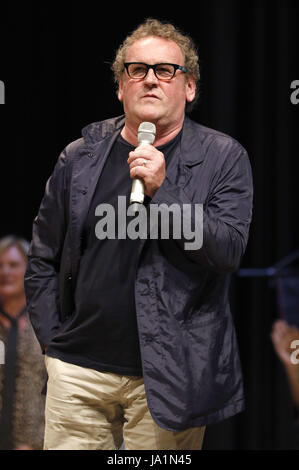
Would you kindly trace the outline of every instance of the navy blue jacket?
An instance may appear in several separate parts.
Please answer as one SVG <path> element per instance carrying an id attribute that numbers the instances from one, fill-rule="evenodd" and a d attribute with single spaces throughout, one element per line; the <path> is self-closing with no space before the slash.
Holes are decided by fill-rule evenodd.
<path id="1" fill-rule="evenodd" d="M 166 179 L 149 204 L 203 204 L 203 244 L 200 249 L 185 251 L 184 240 L 157 240 L 151 239 L 141 240 L 138 267 L 135 284 L 135 300 L 145 386 L 149 409 L 158 425 L 168 430 L 179 431 L 191 427 L 212 424 L 235 414 L 244 409 L 243 383 L 236 336 L 228 300 L 230 274 L 237 269 L 246 246 L 252 211 L 252 179 L 250 165 L 246 151 L 236 140 L 224 134 L 200 125 L 185 117 L 181 141 L 167 169 Z M 80 261 L 82 228 L 101 170 L 112 146 L 124 124 L 124 116 L 91 124 L 83 129 L 81 138 L 68 145 L 62 153 L 48 182 L 38 214 L 34 221 L 33 232 L 25 281 L 29 315 L 42 349 L 50 342 L 63 322 L 72 314 L 74 306 L 74 292 Z"/>

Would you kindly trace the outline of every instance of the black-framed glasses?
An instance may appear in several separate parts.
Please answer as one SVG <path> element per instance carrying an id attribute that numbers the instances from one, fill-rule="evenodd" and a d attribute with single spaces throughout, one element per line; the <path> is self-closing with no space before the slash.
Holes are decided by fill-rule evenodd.
<path id="1" fill-rule="evenodd" d="M 153 69 L 155 76 L 160 80 L 171 80 L 174 76 L 177 70 L 180 70 L 185 73 L 188 71 L 185 67 L 175 64 L 165 63 L 161 63 L 150 65 L 145 63 L 137 62 L 129 62 L 123 64 L 130 78 L 138 80 L 143 79 L 147 76 L 149 69 Z"/>

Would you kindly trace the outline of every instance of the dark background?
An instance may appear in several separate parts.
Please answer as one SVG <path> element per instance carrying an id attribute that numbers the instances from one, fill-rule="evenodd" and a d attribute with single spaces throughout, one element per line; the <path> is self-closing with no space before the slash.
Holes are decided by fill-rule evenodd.
<path id="1" fill-rule="evenodd" d="M 198 46 L 201 65 L 201 91 L 199 107 L 190 115 L 196 121 L 232 135 L 248 150 L 254 177 L 254 214 L 247 251 L 240 267 L 268 267 L 299 247 L 297 196 L 298 192 L 297 161 L 299 106 L 291 105 L 291 81 L 299 80 L 298 59 L 298 39 L 299 1 L 265 1 L 209 0 L 194 2 L 123 3 L 81 2 L 77 5 L 65 2 L 56 5 L 52 2 L 1 5 L 0 26 L 1 55 L 0 64 L 0 78 L 6 84 L 6 104 L 0 106 L 1 200 L 0 236 L 12 233 L 31 239 L 32 222 L 38 210 L 46 182 L 62 149 L 71 141 L 80 137 L 81 128 L 91 122 L 122 114 L 122 109 L 117 100 L 110 66 L 117 48 L 127 34 L 148 17 L 168 20 L 192 36 Z M 275 291 L 266 278 L 241 278 L 234 274 L 232 281 L 232 309 L 236 325 L 244 376 L 247 405 L 246 412 L 207 429 L 204 446 L 208 449 L 290 449 L 299 446 L 299 436 L 296 443 L 294 423 L 295 416 L 283 367 L 275 355 L 270 338 L 272 324 L 279 314 Z"/>

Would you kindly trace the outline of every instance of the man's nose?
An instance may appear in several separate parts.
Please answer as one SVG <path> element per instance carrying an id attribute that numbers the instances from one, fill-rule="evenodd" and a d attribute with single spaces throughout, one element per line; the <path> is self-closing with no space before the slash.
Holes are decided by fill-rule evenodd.
<path id="1" fill-rule="evenodd" d="M 147 84 L 157 84 L 159 81 L 155 74 L 153 69 L 151 68 L 150 68 L 144 80 Z"/>

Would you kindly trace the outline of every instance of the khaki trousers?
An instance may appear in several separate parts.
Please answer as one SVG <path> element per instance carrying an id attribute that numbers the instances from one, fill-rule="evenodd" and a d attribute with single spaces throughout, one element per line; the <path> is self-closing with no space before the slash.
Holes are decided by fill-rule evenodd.
<path id="1" fill-rule="evenodd" d="M 46 365 L 49 376 L 46 401 L 44 450 L 118 450 L 124 440 L 125 450 L 201 450 L 205 427 L 191 428 L 181 432 L 173 432 L 162 429 L 153 420 L 148 409 L 143 378 L 131 376 L 124 376 L 112 373 L 101 372 L 64 362 L 58 359 L 45 356 Z"/>

